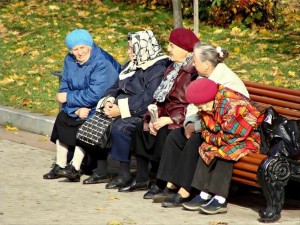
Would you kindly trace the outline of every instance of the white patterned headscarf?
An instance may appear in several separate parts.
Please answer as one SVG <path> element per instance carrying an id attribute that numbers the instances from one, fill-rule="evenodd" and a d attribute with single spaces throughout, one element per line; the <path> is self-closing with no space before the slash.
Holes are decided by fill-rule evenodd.
<path id="1" fill-rule="evenodd" d="M 148 30 L 146 31 L 140 31 L 133 33 L 129 33 L 128 36 L 128 42 L 130 42 L 132 46 L 133 50 L 133 59 L 127 66 L 127 67 L 122 70 L 119 76 L 119 79 L 122 80 L 126 78 L 131 77 L 136 72 L 137 68 L 140 68 L 144 70 L 156 63 L 158 61 L 164 58 L 168 58 L 168 56 L 164 55 L 160 46 L 152 31 Z"/>

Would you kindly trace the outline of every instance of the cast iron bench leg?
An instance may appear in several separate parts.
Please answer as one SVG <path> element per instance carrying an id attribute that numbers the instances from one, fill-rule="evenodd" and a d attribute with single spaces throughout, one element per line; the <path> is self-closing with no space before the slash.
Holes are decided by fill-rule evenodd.
<path id="1" fill-rule="evenodd" d="M 285 194 L 285 188 L 291 175 L 291 167 L 288 159 L 283 157 L 268 157 L 263 160 L 259 167 L 257 176 L 263 192 L 266 202 L 267 208 L 260 210 L 259 215 L 260 217 L 259 222 L 273 222 L 279 220 L 281 216 L 281 211 L 283 207 Z"/>

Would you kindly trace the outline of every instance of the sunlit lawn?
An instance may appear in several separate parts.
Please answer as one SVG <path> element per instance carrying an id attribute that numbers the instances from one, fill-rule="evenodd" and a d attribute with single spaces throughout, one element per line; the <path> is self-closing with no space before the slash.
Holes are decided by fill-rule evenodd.
<path id="1" fill-rule="evenodd" d="M 64 57 L 67 52 L 64 41 L 65 35 L 71 30 L 77 28 L 84 28 L 90 31 L 96 44 L 100 45 L 114 56 L 120 63 L 124 63 L 128 60 L 126 55 L 127 41 L 127 33 L 138 30 L 147 29 L 153 30 L 160 41 L 165 51 L 168 40 L 168 36 L 173 27 L 172 13 L 166 9 L 158 7 L 153 11 L 140 5 L 132 5 L 107 1 L 102 2 L 95 0 L 89 4 L 85 4 L 81 1 L 50 1 L 30 0 L 24 1 L 10 0 L 2 0 L 0 4 L 0 47 L 1 51 L 0 64 L 0 104 L 42 113 L 49 115 L 55 115 L 58 109 L 57 104 L 54 100 L 58 87 L 58 78 L 50 74 L 54 70 L 61 70 Z M 300 17 L 298 8 L 285 7 L 285 15 L 282 19 L 286 20 L 288 25 L 279 30 L 270 31 L 263 29 L 247 29 L 240 26 L 233 26 L 227 29 L 207 26 L 201 23 L 198 35 L 203 42 L 208 42 L 226 48 L 230 51 L 230 58 L 225 62 L 244 80 L 248 80 L 280 86 L 300 89 L 300 67 L 299 63 L 300 47 Z M 189 28 L 193 28 L 192 18 L 186 18 L 183 24 Z"/>

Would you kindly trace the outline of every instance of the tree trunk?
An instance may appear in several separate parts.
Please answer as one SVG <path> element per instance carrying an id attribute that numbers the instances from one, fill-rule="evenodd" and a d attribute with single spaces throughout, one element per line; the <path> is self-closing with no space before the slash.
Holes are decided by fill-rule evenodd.
<path id="1" fill-rule="evenodd" d="M 194 32 L 196 36 L 198 36 L 199 28 L 199 0 L 193 0 L 194 4 L 193 3 L 194 9 Z"/>
<path id="2" fill-rule="evenodd" d="M 174 29 L 177 28 L 183 27 L 182 16 L 181 0 L 172 0 L 173 10 Z"/>

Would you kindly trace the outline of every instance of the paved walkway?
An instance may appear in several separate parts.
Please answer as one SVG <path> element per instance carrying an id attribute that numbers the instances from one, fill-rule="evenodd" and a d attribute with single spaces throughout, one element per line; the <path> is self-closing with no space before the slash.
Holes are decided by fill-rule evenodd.
<path id="1" fill-rule="evenodd" d="M 54 145 L 48 141 L 48 137 L 20 131 L 9 131 L 0 126 L 0 225 L 99 225 L 152 225 L 159 224 L 166 225 L 201 224 L 205 225 L 238 224 L 259 224 L 257 211 L 264 206 L 264 199 L 260 193 L 253 193 L 247 196 L 243 195 L 230 197 L 228 214 L 210 216 L 202 215 L 197 212 L 186 211 L 179 208 L 166 209 L 151 201 L 142 199 L 144 192 L 120 193 L 115 190 L 105 190 L 105 184 L 85 185 L 81 183 L 70 183 L 64 179 L 54 180 L 45 180 L 41 178 L 44 173 L 48 172 L 55 156 Z M 288 199 L 283 211 L 281 221 L 272 224 L 300 225 L 300 201 Z M 82 180 L 87 177 L 83 175 Z"/>

